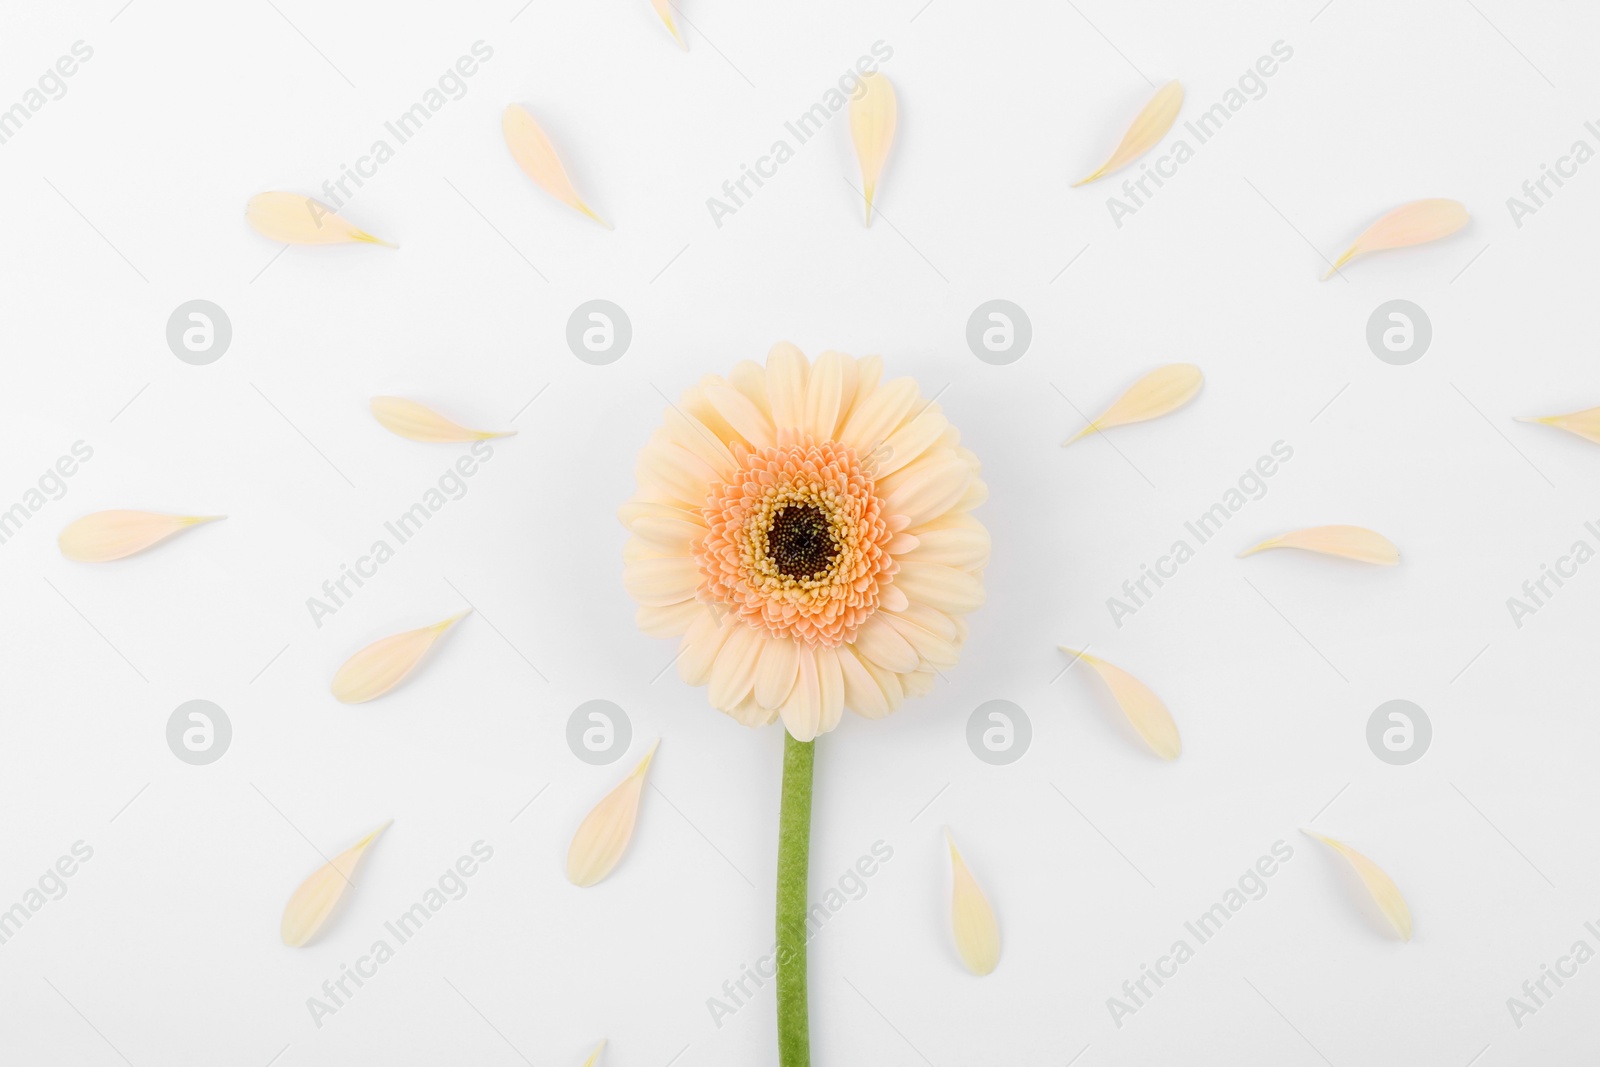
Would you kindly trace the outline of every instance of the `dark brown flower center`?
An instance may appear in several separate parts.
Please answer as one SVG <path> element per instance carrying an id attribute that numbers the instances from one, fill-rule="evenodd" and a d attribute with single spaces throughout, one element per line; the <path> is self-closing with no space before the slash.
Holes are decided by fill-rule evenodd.
<path id="1" fill-rule="evenodd" d="M 783 577 L 803 580 L 822 576 L 832 567 L 839 553 L 826 516 L 818 506 L 807 504 L 790 504 L 777 508 L 767 532 L 767 554 Z"/>

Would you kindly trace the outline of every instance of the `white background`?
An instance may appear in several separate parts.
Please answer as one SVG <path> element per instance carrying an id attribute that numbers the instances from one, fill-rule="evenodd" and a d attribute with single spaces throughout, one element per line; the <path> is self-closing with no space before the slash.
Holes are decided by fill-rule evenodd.
<path id="1" fill-rule="evenodd" d="M 812 887 L 818 895 L 881 839 L 895 856 L 811 943 L 815 1062 L 843 1064 L 1580 1064 L 1599 1054 L 1600 963 L 1589 964 L 1518 1030 L 1504 1002 L 1599 920 L 1593 667 L 1600 566 L 1588 568 L 1518 630 L 1505 602 L 1600 518 L 1595 445 L 1511 419 L 1600 403 L 1592 336 L 1597 163 L 1516 228 L 1504 202 L 1598 117 L 1594 12 L 1555 2 L 972 3 L 687 3 L 681 54 L 643 0 L 429 5 L 101 1 L 8 6 L 0 39 L 0 108 L 82 39 L 95 56 L 0 152 L 4 196 L 0 507 L 10 507 L 79 439 L 95 456 L 0 552 L 0 909 L 81 839 L 95 855 L 0 951 L 0 1061 L 92 1065 L 577 1064 L 602 1035 L 614 1065 L 775 1063 L 771 988 L 718 1029 L 705 1001 L 771 946 L 780 732 L 737 728 L 666 670 L 675 648 L 638 634 L 618 576 L 634 459 L 670 395 L 780 340 L 882 357 L 934 394 L 985 464 L 993 559 L 962 663 L 933 692 L 882 724 L 852 718 L 819 742 Z M 839 116 L 719 229 L 704 204 L 881 39 L 902 111 L 877 223 L 863 229 L 846 121 Z M 245 200 L 269 188 L 316 194 L 480 39 L 495 55 L 343 211 L 401 247 L 279 248 L 246 227 Z M 1149 204 L 1115 228 L 1105 206 L 1119 178 L 1077 190 L 1158 83 L 1182 79 L 1192 120 L 1281 39 L 1294 56 Z M 428 527 L 319 630 L 304 603 L 432 484 L 460 450 L 400 441 L 372 422 L 365 403 L 383 392 L 413 396 L 474 425 L 518 430 Z M 1115 628 L 1104 603 L 1280 439 L 1295 458 L 1145 609 Z M 656 736 L 662 739 L 631 853 L 598 889 L 568 886 L 561 862 L 574 825 Z M 338 1013 L 314 1027 L 305 1001 L 481 838 L 494 859 Z M 1295 857 L 1147 1006 L 1117 1029 L 1105 1004 L 1279 839 Z M 366 641 L 461 610 L 478 606 L 402 691 L 354 708 L 327 694 L 332 671 Z M 79 514 L 122 507 L 229 516 L 142 556 L 102 567 L 64 561 L 54 536 Z M 1323 263 L 1387 208 L 1426 195 L 1460 198 L 1474 222 L 1442 244 L 1371 258 L 1322 283 Z M 1057 444 L 1147 369 L 1184 359 L 1205 369 L 1205 392 L 1181 414 L 1061 450 Z M 990 978 L 966 975 L 949 942 L 943 825 L 955 833 L 1001 917 L 1005 957 Z M 282 903 L 321 860 L 392 817 L 339 914 L 313 946 L 278 943 Z M 1162 694 L 1186 741 L 1175 765 L 1151 758 L 1090 673 L 1067 664 L 1057 645 L 1089 646 Z M 609 233 L 539 193 L 508 159 L 498 116 L 514 100 L 538 114 Z M 1400 544 L 1404 564 L 1385 570 L 1285 552 L 1237 561 L 1234 551 L 1283 530 L 1335 521 L 1373 526 Z M 1341 861 L 1297 832 L 1311 821 L 1380 862 L 1410 899 L 1416 938 L 1398 943 Z M 593 697 L 618 701 L 633 718 L 634 750 L 609 768 L 579 763 L 563 740 L 568 713 Z M 1380 363 L 1363 340 L 1367 315 L 1392 298 L 1415 300 L 1433 319 L 1433 348 L 1407 368 Z M 963 339 L 971 309 L 998 296 L 1027 309 L 1034 344 L 1013 366 L 981 364 Z M 1420 763 L 1391 768 L 1366 748 L 1367 716 L 1393 697 L 1425 707 L 1436 736 Z M 966 748 L 966 716 L 994 697 L 1025 707 L 1035 738 L 1020 763 L 991 768 Z M 567 315 L 593 297 L 625 307 L 635 340 L 619 363 L 589 367 L 565 347 Z M 191 768 L 166 748 L 166 718 L 193 697 L 225 707 L 235 739 L 220 763 Z M 227 309 L 235 340 L 213 366 L 179 363 L 163 336 L 172 309 L 200 297 Z"/>

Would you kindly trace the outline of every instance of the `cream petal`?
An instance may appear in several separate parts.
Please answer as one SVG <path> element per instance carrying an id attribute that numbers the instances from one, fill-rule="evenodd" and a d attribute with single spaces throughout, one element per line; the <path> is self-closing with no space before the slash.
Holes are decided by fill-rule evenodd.
<path id="1" fill-rule="evenodd" d="M 916 535 L 918 544 L 908 552 L 895 554 L 898 559 L 941 564 L 966 571 L 982 568 L 988 563 L 991 547 L 991 539 L 986 529 L 980 524 L 974 522 L 969 525 L 949 526 L 941 529 L 924 530 Z"/>
<path id="2" fill-rule="evenodd" d="M 964 495 L 951 510 L 955 512 L 964 512 L 972 510 L 982 505 L 989 498 L 989 491 L 986 483 L 979 478 L 974 478 L 969 484 Z"/>
<path id="3" fill-rule="evenodd" d="M 592 809 L 579 826 L 570 843 L 565 871 L 570 882 L 578 887 L 591 887 L 606 878 L 622 858 L 633 834 L 646 775 L 659 741 L 657 741 L 630 774 Z"/>
<path id="4" fill-rule="evenodd" d="M 815 655 L 810 648 L 798 648 L 798 673 L 792 689 L 779 710 L 786 728 L 797 741 L 811 741 L 819 734 L 822 718 L 822 700 L 821 687 Z"/>
<path id="5" fill-rule="evenodd" d="M 902 561 L 894 582 L 914 602 L 922 602 L 951 615 L 967 614 L 977 609 L 985 599 L 981 581 L 973 575 L 944 565 L 911 561 Z"/>
<path id="6" fill-rule="evenodd" d="M 686 413 L 679 406 L 673 406 L 664 411 L 662 430 L 673 443 L 690 452 L 718 477 L 726 480 L 737 469 L 737 463 L 728 448 L 712 429 L 700 420 Z"/>
<path id="7" fill-rule="evenodd" d="M 925 604 L 909 604 L 903 609 L 890 610 L 889 614 L 904 620 L 933 634 L 952 644 L 959 645 L 962 639 L 955 620 L 950 616 Z"/>
<path id="8" fill-rule="evenodd" d="M 1129 721 L 1154 753 L 1166 760 L 1176 760 L 1181 752 L 1181 740 L 1174 720 L 1163 702 L 1144 684 L 1117 666 L 1083 652 L 1061 647 L 1063 651 L 1080 659 L 1096 671 L 1111 691 L 1114 698 Z"/>
<path id="9" fill-rule="evenodd" d="M 1372 564 L 1392 566 L 1400 562 L 1399 550 L 1391 541 L 1374 531 L 1359 526 L 1332 525 L 1296 530 L 1264 541 L 1238 554 L 1241 558 L 1266 550 L 1281 548 L 1293 548 Z"/>
<path id="10" fill-rule="evenodd" d="M 58 548 L 66 558 L 81 562 L 109 562 L 136 554 L 178 533 L 198 525 L 219 520 L 225 516 L 198 516 L 174 515 L 128 510 L 109 510 L 86 515 L 74 521 L 62 530 L 58 538 Z"/>
<path id="11" fill-rule="evenodd" d="M 1600 407 L 1595 407 L 1565 414 L 1539 417 L 1518 417 L 1517 421 L 1548 425 L 1568 432 L 1592 442 L 1600 443 Z"/>
<path id="12" fill-rule="evenodd" d="M 877 356 L 867 356 L 855 361 L 855 389 L 846 395 L 847 404 L 841 412 L 840 427 L 838 439 L 843 440 L 843 429 L 850 419 L 879 388 L 883 370 L 882 359 Z"/>
<path id="13" fill-rule="evenodd" d="M 935 406 L 931 406 L 897 428 L 873 454 L 876 458 L 873 474 L 875 478 L 885 478 L 918 459 L 932 447 L 950 427 L 948 420 Z"/>
<path id="14" fill-rule="evenodd" d="M 766 382 L 766 370 L 762 365 L 753 360 L 746 359 L 736 363 L 729 375 L 728 384 L 748 398 L 762 414 L 769 424 L 772 422 L 772 410 Z"/>
<path id="15" fill-rule="evenodd" d="M 743 439 L 708 400 L 705 391 L 713 387 L 727 387 L 727 382 L 716 376 L 708 376 L 699 383 L 686 389 L 680 394 L 678 405 L 685 415 L 706 427 L 723 446 L 742 455 L 744 448 Z"/>
<path id="16" fill-rule="evenodd" d="M 892 84 L 881 71 L 864 75 L 849 105 L 850 126 L 861 174 L 865 204 L 865 224 L 870 226 L 875 193 L 894 137 L 897 115 L 897 100 Z"/>
<path id="17" fill-rule="evenodd" d="M 704 528 L 705 524 L 698 510 L 684 505 L 663 503 L 635 498 L 620 506 L 618 510 L 618 517 L 624 526 L 631 527 L 633 523 L 643 518 L 660 520 L 693 522 Z"/>
<path id="18" fill-rule="evenodd" d="M 936 677 L 935 671 L 930 670 L 920 670 L 899 676 L 905 696 L 909 698 L 925 695 L 934 688 Z"/>
<path id="19" fill-rule="evenodd" d="M 914 650 L 920 661 L 919 666 L 924 665 L 937 669 L 950 669 L 959 661 L 959 648 L 954 642 L 943 639 L 931 632 L 889 613 L 881 613 L 873 618 L 885 618 L 895 630 Z"/>
<path id="20" fill-rule="evenodd" d="M 702 609 L 683 636 L 677 663 L 680 678 L 689 686 L 703 686 L 709 682 L 715 660 L 733 627 L 726 615 L 718 614 L 705 605 L 696 605 Z"/>
<path id="21" fill-rule="evenodd" d="M 1134 383 L 1100 416 L 1062 444 L 1063 448 L 1091 433 L 1119 426 L 1151 420 L 1173 412 L 1190 402 L 1203 386 L 1203 374 L 1196 365 L 1179 363 L 1167 365 L 1149 373 Z"/>
<path id="22" fill-rule="evenodd" d="M 247 206 L 246 220 L 260 234 L 280 243 L 314 245 L 344 243 L 367 243 L 392 248 L 399 247 L 359 229 L 340 216 L 330 207 L 308 197 L 285 192 L 265 192 L 252 197 Z"/>
<path id="23" fill-rule="evenodd" d="M 804 427 L 808 366 L 806 358 L 797 346 L 787 342 L 780 342 L 772 347 L 767 357 L 766 370 L 766 381 L 772 420 L 778 430 L 780 443 L 787 443 L 784 436 Z"/>
<path id="24" fill-rule="evenodd" d="M 636 476 L 641 484 L 653 484 L 688 506 L 700 506 L 704 504 L 711 486 L 720 480 L 713 469 L 690 452 L 668 441 L 655 438 L 641 449 L 637 459 Z"/>
<path id="25" fill-rule="evenodd" d="M 708 696 L 713 705 L 721 709 L 732 709 L 751 693 L 760 655 L 766 638 L 752 627 L 742 623 L 736 623 L 732 634 L 727 638 L 714 663 L 708 690 Z"/>
<path id="26" fill-rule="evenodd" d="M 952 454 L 945 457 L 926 457 L 894 476 L 899 481 L 891 486 L 880 486 L 886 506 L 894 513 L 906 516 L 913 527 L 935 516 L 943 514 L 962 498 L 973 475 L 968 465 L 957 456 Z"/>
<path id="27" fill-rule="evenodd" d="M 754 695 L 757 703 L 764 708 L 780 708 L 794 687 L 799 668 L 800 648 L 794 640 L 787 637 L 774 637 L 764 640 L 754 680 Z"/>
<path id="28" fill-rule="evenodd" d="M 691 599 L 674 604 L 661 606 L 641 605 L 636 610 L 636 623 L 641 632 L 652 638 L 673 638 L 683 634 L 695 620 L 704 606 Z"/>
<path id="29" fill-rule="evenodd" d="M 840 649 L 819 646 L 814 652 L 817 668 L 820 713 L 818 733 L 826 733 L 836 728 L 841 720 L 845 702 L 843 670 Z"/>
<path id="30" fill-rule="evenodd" d="M 685 550 L 666 549 L 640 536 L 630 536 L 624 543 L 622 557 L 624 565 L 639 560 L 684 556 L 690 554 Z"/>
<path id="31" fill-rule="evenodd" d="M 885 551 L 892 557 L 897 558 L 903 557 L 912 552 L 920 545 L 920 539 L 915 535 L 903 531 L 894 535 L 885 547 Z"/>
<path id="32" fill-rule="evenodd" d="M 1170 129 L 1180 111 L 1184 97 L 1184 89 L 1175 79 L 1163 85 L 1141 110 L 1130 125 L 1118 146 L 1109 159 L 1098 169 L 1072 186 L 1077 187 L 1092 182 L 1129 164 L 1156 146 Z"/>
<path id="33" fill-rule="evenodd" d="M 903 673 L 915 670 L 919 667 L 919 658 L 915 649 L 881 613 L 876 613 L 856 631 L 852 642 L 858 655 L 888 670 L 898 673 Z"/>
<path id="34" fill-rule="evenodd" d="M 903 591 L 890 584 L 879 588 L 879 608 L 886 610 L 905 610 L 909 605 L 909 600 Z"/>
<path id="35" fill-rule="evenodd" d="M 740 391 L 730 386 L 709 386 L 705 390 L 706 399 L 745 442 L 758 448 L 773 447 L 776 442 L 771 421 L 753 402 Z"/>
<path id="36" fill-rule="evenodd" d="M 888 716 L 890 709 L 884 691 L 854 652 L 847 644 L 836 649 L 844 690 L 844 703 L 851 710 L 867 719 L 878 719 Z"/>
<path id="37" fill-rule="evenodd" d="M 1343 857 L 1353 868 L 1385 918 L 1404 941 L 1410 941 L 1412 934 L 1412 921 L 1408 906 L 1397 886 L 1385 872 L 1368 858 L 1342 842 L 1303 828 L 1302 832 L 1320 841 Z"/>
<path id="38" fill-rule="evenodd" d="M 808 379 L 805 406 L 804 428 L 818 443 L 833 440 L 843 402 L 843 385 L 849 358 L 835 351 L 825 351 L 811 368 Z"/>
<path id="39" fill-rule="evenodd" d="M 351 887 L 353 875 L 366 850 L 390 824 L 386 823 L 318 869 L 299 886 L 286 905 L 280 922 L 280 935 L 284 944 L 291 947 L 301 947 L 308 943 L 325 923 L 347 889 Z"/>
<path id="40" fill-rule="evenodd" d="M 779 716 L 778 710 L 762 708 L 751 696 L 730 709 L 717 709 L 742 725 L 753 728 L 772 724 Z"/>
<path id="41" fill-rule="evenodd" d="M 381 396 L 370 399 L 370 409 L 374 417 L 382 426 L 398 436 L 414 441 L 428 443 L 462 443 L 513 436 L 516 431 L 495 432 L 468 429 L 459 425 L 420 403 L 402 397 Z"/>
<path id="42" fill-rule="evenodd" d="M 976 976 L 988 975 L 996 969 L 1002 951 L 997 921 L 990 903 L 965 863 L 950 834 L 946 832 L 952 870 L 952 891 L 951 918 L 955 944 L 964 966 Z"/>
<path id="43" fill-rule="evenodd" d="M 593 211 L 576 191 L 552 143 L 532 115 L 518 103 L 507 106 L 502 115 L 502 132 L 511 155 L 526 175 L 551 196 L 610 230 L 611 225 Z"/>
<path id="44" fill-rule="evenodd" d="M 850 415 L 840 435 L 841 442 L 856 449 L 858 454 L 870 454 L 888 439 L 917 403 L 919 394 L 915 381 L 909 378 L 901 378 L 877 389 L 863 400 Z"/>
<path id="45" fill-rule="evenodd" d="M 652 6 L 656 13 L 679 46 L 681 50 L 688 52 L 687 45 L 676 23 L 670 0 L 651 0 Z M 594 1055 L 598 1057 L 598 1049 Z M 591 1057 L 591 1064 L 595 1057 Z M 590 1067 L 587 1063 L 584 1067 Z"/>
<path id="46" fill-rule="evenodd" d="M 1363 232 L 1330 267 L 1323 280 L 1330 277 L 1352 259 L 1371 252 L 1408 247 L 1441 239 L 1457 232 L 1468 224 L 1470 217 L 1464 205 L 1452 199 L 1424 199 L 1405 204 L 1384 215 Z"/>
<path id="47" fill-rule="evenodd" d="M 341 666 L 329 687 L 337 700 L 348 704 L 367 702 L 385 694 L 403 681 L 421 661 L 441 636 L 469 612 L 464 612 L 433 625 L 395 634 L 370 644 L 353 655 Z"/>
<path id="48" fill-rule="evenodd" d="M 851 649 L 857 659 L 881 691 L 886 705 L 885 715 L 898 711 L 903 704 L 904 692 L 899 673 L 890 670 L 881 666 L 848 645 L 842 645 L 840 649 Z"/>
<path id="49" fill-rule="evenodd" d="M 692 557 L 662 557 L 630 561 L 624 565 L 623 583 L 629 594 L 639 603 L 654 606 L 664 606 L 691 599 L 696 595 L 701 579 L 700 567 Z"/>
<path id="50" fill-rule="evenodd" d="M 631 527 L 633 534 L 650 545 L 655 550 L 666 555 L 690 555 L 693 546 L 703 541 L 709 530 L 702 524 L 684 520 L 646 517 L 636 520 Z"/>

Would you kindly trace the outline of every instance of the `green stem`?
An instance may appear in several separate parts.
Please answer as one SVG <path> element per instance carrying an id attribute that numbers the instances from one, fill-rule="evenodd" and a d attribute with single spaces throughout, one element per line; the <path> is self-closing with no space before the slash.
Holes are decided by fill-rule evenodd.
<path id="1" fill-rule="evenodd" d="M 780 1067 L 809 1067 L 806 938 L 808 869 L 814 754 L 814 742 L 799 742 L 785 730 L 785 742 L 777 874 L 777 1014 Z"/>

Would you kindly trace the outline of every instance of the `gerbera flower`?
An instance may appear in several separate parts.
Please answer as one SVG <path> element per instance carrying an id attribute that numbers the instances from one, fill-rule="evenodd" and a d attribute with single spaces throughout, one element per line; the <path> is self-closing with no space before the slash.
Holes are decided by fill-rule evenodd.
<path id="1" fill-rule="evenodd" d="M 910 377 L 881 382 L 882 361 L 826 351 L 812 365 L 795 346 L 783 342 L 771 349 L 765 366 L 741 361 L 726 379 L 712 375 L 685 391 L 638 457 L 638 493 L 619 513 L 633 535 L 625 548 L 624 585 L 639 604 L 638 623 L 651 636 L 682 636 L 677 666 L 686 683 L 707 686 L 711 705 L 750 726 L 782 719 L 792 737 L 804 742 L 836 727 L 846 707 L 868 718 L 881 718 L 932 686 L 936 672 L 954 665 L 967 630 L 961 617 L 982 604 L 981 573 L 989 554 L 989 534 L 970 513 L 988 495 L 976 459 L 934 402 L 924 399 Z"/>

